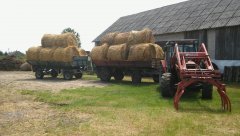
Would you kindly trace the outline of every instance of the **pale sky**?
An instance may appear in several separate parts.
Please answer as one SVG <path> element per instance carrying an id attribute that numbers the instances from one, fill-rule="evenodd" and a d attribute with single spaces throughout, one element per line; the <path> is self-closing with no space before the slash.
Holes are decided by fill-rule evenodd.
<path id="1" fill-rule="evenodd" d="M 55 34 L 59 34 L 65 28 L 70 27 L 76 30 L 80 34 L 80 38 L 82 43 L 82 48 L 86 50 L 91 50 L 94 46 L 93 40 L 106 29 L 118 19 L 123 16 L 129 15 L 148 10 L 184 1 L 186 0 L 2 0 L 0 6 L 0 50 L 5 52 L 6 51 L 13 51 L 18 50 L 25 53 L 25 52 L 29 47 L 41 45 L 41 39 L 44 33 Z"/>

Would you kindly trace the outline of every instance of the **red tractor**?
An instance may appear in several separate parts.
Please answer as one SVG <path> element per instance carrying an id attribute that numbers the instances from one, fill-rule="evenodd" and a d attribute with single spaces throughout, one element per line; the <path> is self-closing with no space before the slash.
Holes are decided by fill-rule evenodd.
<path id="1" fill-rule="evenodd" d="M 174 106 L 178 111 L 178 103 L 181 97 L 185 91 L 196 89 L 202 91 L 202 99 L 212 99 L 213 86 L 216 86 L 222 102 L 222 108 L 231 111 L 231 104 L 229 99 L 226 93 L 226 89 L 224 84 L 220 82 L 221 77 L 221 73 L 217 70 L 215 70 L 209 56 L 205 46 L 202 42 L 198 49 L 198 40 L 190 39 L 185 40 L 171 41 L 167 42 L 166 46 L 164 48 L 165 56 L 165 60 L 162 60 L 162 75 L 160 79 L 160 85 L 161 95 L 164 97 L 174 97 Z"/>

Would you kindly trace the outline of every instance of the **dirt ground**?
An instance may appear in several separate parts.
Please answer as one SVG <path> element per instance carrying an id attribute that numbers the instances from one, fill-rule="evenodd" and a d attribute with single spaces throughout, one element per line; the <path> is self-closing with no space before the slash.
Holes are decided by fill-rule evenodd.
<path id="1" fill-rule="evenodd" d="M 0 136 L 5 135 L 46 135 L 50 133 L 57 128 L 60 129 L 66 129 L 70 126 L 77 124 L 81 124 L 82 122 L 86 122 L 91 120 L 91 115 L 84 113 L 74 111 L 62 112 L 56 110 L 52 108 L 48 105 L 44 103 L 34 101 L 34 98 L 25 95 L 21 95 L 19 91 L 24 90 L 49 90 L 55 92 L 57 92 L 63 89 L 78 88 L 84 86 L 88 86 L 101 87 L 107 85 L 98 81 L 75 79 L 70 81 L 66 81 L 61 78 L 55 79 L 47 77 L 43 80 L 35 80 L 34 73 L 30 72 L 11 71 L 7 72 L 0 71 Z M 60 134 L 61 135 L 69 135 L 67 134 Z"/>

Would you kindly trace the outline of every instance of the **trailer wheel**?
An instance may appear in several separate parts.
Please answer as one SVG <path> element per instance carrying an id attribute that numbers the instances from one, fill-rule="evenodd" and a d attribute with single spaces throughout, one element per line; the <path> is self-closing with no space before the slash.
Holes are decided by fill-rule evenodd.
<path id="1" fill-rule="evenodd" d="M 82 77 L 82 73 L 78 73 L 76 75 L 75 73 L 75 77 L 78 79 L 81 79 Z"/>
<path id="2" fill-rule="evenodd" d="M 114 72 L 113 75 L 115 80 L 118 81 L 122 81 L 122 80 L 124 77 L 124 75 L 122 71 L 118 71 L 118 70 Z"/>
<path id="3" fill-rule="evenodd" d="M 99 74 L 101 81 L 105 82 L 109 82 L 111 78 L 111 73 L 109 69 L 105 68 L 101 68 L 100 72 L 99 73 Z"/>
<path id="4" fill-rule="evenodd" d="M 152 77 L 154 82 L 157 83 L 159 83 L 159 75 L 153 75 Z"/>
<path id="5" fill-rule="evenodd" d="M 212 99 L 213 85 L 205 83 L 204 85 L 203 83 L 202 95 L 202 99 L 208 99 L 208 100 Z"/>
<path id="6" fill-rule="evenodd" d="M 71 72 L 67 71 L 65 71 L 63 75 L 65 80 L 71 80 L 73 78 L 73 74 Z"/>
<path id="7" fill-rule="evenodd" d="M 35 73 L 36 80 L 37 79 L 43 79 L 44 75 L 42 70 L 41 69 L 37 69 Z"/>
<path id="8" fill-rule="evenodd" d="M 131 77 L 132 77 L 132 82 L 133 84 L 137 84 L 141 83 L 141 77 L 142 79 L 141 74 L 141 72 L 139 71 L 134 71 Z"/>
<path id="9" fill-rule="evenodd" d="M 171 80 L 172 76 L 171 73 L 166 73 L 162 74 L 162 76 L 160 80 L 160 89 L 162 97 L 173 97 L 174 95 L 174 86 Z"/>
<path id="10" fill-rule="evenodd" d="M 51 75 L 54 79 L 55 78 L 58 76 L 58 72 L 56 70 L 52 69 L 51 71 Z"/>

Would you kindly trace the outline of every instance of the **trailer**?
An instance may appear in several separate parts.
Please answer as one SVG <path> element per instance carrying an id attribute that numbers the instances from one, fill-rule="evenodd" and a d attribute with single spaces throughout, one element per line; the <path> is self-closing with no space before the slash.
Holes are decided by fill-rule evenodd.
<path id="1" fill-rule="evenodd" d="M 50 75 L 55 78 L 61 73 L 62 73 L 65 80 L 71 80 L 75 75 L 75 78 L 82 78 L 82 72 L 87 69 L 88 56 L 74 56 L 71 62 L 64 62 L 46 61 L 35 61 L 27 60 L 28 63 L 32 65 L 32 71 L 36 73 L 35 74 L 36 79 L 43 79 L 44 75 Z"/>
<path id="2" fill-rule="evenodd" d="M 109 82 L 112 76 L 115 80 L 120 81 L 124 78 L 125 75 L 127 75 L 131 76 L 132 80 L 132 83 L 135 84 L 141 83 L 142 76 L 143 77 L 152 77 L 154 81 L 154 82 L 158 83 L 159 81 L 159 74 L 161 74 L 161 67 L 160 69 L 161 63 L 161 59 L 159 59 L 153 58 L 152 60 L 148 61 L 130 61 L 126 60 L 120 61 L 111 61 L 107 60 L 103 61 L 95 60 L 92 61 L 94 65 L 98 78 L 99 78 L 102 80 L 100 81 Z"/>

